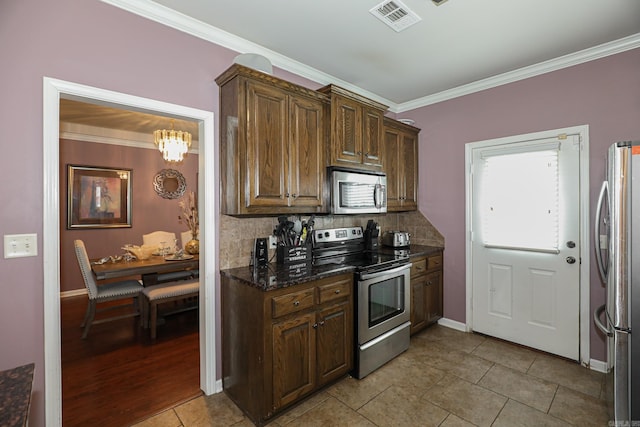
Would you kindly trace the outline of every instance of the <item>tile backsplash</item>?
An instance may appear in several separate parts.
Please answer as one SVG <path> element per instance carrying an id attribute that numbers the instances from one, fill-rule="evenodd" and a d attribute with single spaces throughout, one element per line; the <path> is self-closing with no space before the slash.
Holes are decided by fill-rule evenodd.
<path id="1" fill-rule="evenodd" d="M 220 268 L 224 269 L 249 265 L 251 254 L 255 239 L 259 237 L 266 237 L 272 234 L 278 223 L 277 217 L 240 218 L 224 215 L 220 216 Z M 419 211 L 413 212 L 380 214 L 372 215 L 338 215 L 316 216 L 315 221 L 315 229 L 347 227 L 348 226 L 359 226 L 366 227 L 367 221 L 371 218 L 378 223 L 382 232 L 390 230 L 401 230 L 411 233 L 411 242 L 415 244 L 439 246 L 444 246 L 444 238 L 427 219 Z M 269 255 L 275 263 L 275 250 L 269 250 Z M 303 215 L 301 219 L 306 220 L 310 217 Z"/>

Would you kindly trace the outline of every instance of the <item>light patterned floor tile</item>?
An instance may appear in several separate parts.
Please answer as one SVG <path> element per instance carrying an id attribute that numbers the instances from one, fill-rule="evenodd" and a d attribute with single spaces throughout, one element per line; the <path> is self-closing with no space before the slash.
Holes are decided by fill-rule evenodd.
<path id="1" fill-rule="evenodd" d="M 473 423 L 479 426 L 490 426 L 506 403 L 507 398 L 496 393 L 479 386 L 450 375 L 449 375 L 442 380 L 426 392 L 423 398 L 452 413 L 463 419 Z"/>
<path id="2" fill-rule="evenodd" d="M 134 425 L 131 427 L 179 427 L 183 425 L 173 409 L 170 409 Z"/>
<path id="3" fill-rule="evenodd" d="M 521 372 L 499 365 L 494 365 L 478 384 L 486 388 L 546 413 L 551 404 L 558 386 L 557 385 L 535 377 L 529 376 Z"/>
<path id="4" fill-rule="evenodd" d="M 225 426 L 229 426 L 243 421 L 244 416 L 241 410 L 223 393 L 219 393 L 209 396 L 201 396 L 174 408 L 184 427 Z"/>
<path id="5" fill-rule="evenodd" d="M 587 395 L 561 386 L 558 390 L 548 413 L 576 426 L 584 427 L 607 426 L 609 421 L 607 411 L 606 402 L 598 398 Z"/>
<path id="6" fill-rule="evenodd" d="M 378 426 L 382 427 L 391 426 L 415 426 L 419 425 L 425 427 L 431 426 L 436 427 L 447 417 L 448 412 L 426 401 L 422 400 L 419 396 L 415 394 L 415 388 L 405 388 L 397 386 L 391 386 L 361 408 L 358 412 L 373 422 Z"/>
<path id="7" fill-rule="evenodd" d="M 328 426 L 341 427 L 375 427 L 375 425 L 364 417 L 335 398 L 330 397 L 319 405 L 287 424 L 287 427 L 296 427 L 300 426 L 309 427 L 324 427 Z"/>
<path id="8" fill-rule="evenodd" d="M 492 426 L 493 427 L 570 427 L 570 425 L 563 421 L 550 415 L 513 400 L 509 400 Z"/>
<path id="9" fill-rule="evenodd" d="M 475 349 L 472 353 L 474 355 L 516 370 L 526 372 L 531 366 L 536 358 L 537 352 L 514 344 L 492 339 L 487 339 Z"/>
<path id="10" fill-rule="evenodd" d="M 552 356 L 539 354 L 527 373 L 530 375 L 550 381 L 597 398 L 600 397 L 604 374 L 591 370 L 576 363 Z"/>

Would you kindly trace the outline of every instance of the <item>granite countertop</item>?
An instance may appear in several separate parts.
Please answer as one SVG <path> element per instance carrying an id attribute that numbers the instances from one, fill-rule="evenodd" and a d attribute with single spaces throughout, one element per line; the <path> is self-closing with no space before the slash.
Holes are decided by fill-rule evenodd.
<path id="1" fill-rule="evenodd" d="M 26 426 L 28 422 L 29 409 L 30 405 L 34 368 L 36 366 L 32 363 L 27 365 L 22 366 L 0 372 L 0 425 L 5 426 Z"/>
<path id="2" fill-rule="evenodd" d="M 248 285 L 267 291 L 293 286 L 314 280 L 319 280 L 324 278 L 349 272 L 355 272 L 356 267 L 348 265 L 314 265 L 311 263 L 302 263 L 286 265 L 274 263 L 270 263 L 265 266 L 259 267 L 253 267 L 249 266 L 226 269 L 220 271 L 223 276 L 238 280 Z M 412 245 L 408 249 L 410 258 L 421 256 L 429 255 L 445 249 L 441 247 L 418 245 Z M 379 253 L 394 253 L 394 249 L 380 246 Z"/>

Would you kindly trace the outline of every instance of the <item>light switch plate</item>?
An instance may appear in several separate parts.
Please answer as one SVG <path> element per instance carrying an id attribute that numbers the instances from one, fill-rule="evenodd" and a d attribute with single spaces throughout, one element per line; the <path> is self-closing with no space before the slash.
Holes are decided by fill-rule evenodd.
<path id="1" fill-rule="evenodd" d="M 4 235 L 4 259 L 11 258 L 37 256 L 37 234 L 33 233 L 34 234 L 24 234 Z"/>

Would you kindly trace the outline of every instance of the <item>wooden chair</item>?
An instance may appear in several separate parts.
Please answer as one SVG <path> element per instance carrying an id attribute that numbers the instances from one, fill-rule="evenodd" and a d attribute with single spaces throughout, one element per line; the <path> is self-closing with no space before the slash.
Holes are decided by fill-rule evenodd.
<path id="1" fill-rule="evenodd" d="M 75 251 L 78 262 L 88 294 L 89 300 L 83 323 L 80 326 L 84 328 L 82 339 L 87 337 L 89 330 L 92 325 L 125 318 L 138 316 L 140 314 L 139 303 L 139 297 L 141 292 L 144 288 L 140 282 L 135 280 L 127 280 L 109 283 L 98 286 L 94 275 L 91 269 L 90 261 L 87 254 L 85 246 L 82 240 L 74 240 Z M 126 307 L 133 307 L 133 312 L 127 313 L 95 320 L 96 313 L 105 311 L 125 308 Z M 110 305 L 103 308 L 97 309 L 97 304 L 110 301 L 123 300 L 127 300 L 132 298 L 134 303 L 126 303 L 115 305 Z"/>
<path id="2" fill-rule="evenodd" d="M 142 326 L 150 328 L 151 339 L 155 339 L 157 335 L 158 306 L 162 304 L 183 300 L 199 296 L 199 281 L 195 281 L 183 280 L 144 288 L 142 292 L 144 298 L 142 304 Z M 197 309 L 198 305 L 187 305 L 171 311 L 171 314 L 189 310 Z"/>

